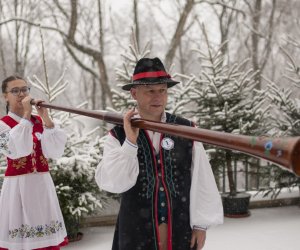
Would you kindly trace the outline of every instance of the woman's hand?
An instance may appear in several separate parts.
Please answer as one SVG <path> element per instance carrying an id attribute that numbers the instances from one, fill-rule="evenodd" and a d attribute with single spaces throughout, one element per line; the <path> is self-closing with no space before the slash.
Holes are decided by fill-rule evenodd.
<path id="1" fill-rule="evenodd" d="M 28 119 L 26 120 L 30 120 L 32 111 L 32 106 L 30 102 L 32 98 L 29 96 L 27 96 L 23 98 L 21 102 L 22 102 L 23 107 L 24 111 L 23 118 Z"/>
<path id="2" fill-rule="evenodd" d="M 39 116 L 41 117 L 44 123 L 45 127 L 49 128 L 53 128 L 54 127 L 54 123 L 53 122 L 49 116 L 48 109 L 44 107 L 39 106 L 40 102 L 41 103 L 45 101 L 39 99 L 35 99 L 35 106 Z"/>

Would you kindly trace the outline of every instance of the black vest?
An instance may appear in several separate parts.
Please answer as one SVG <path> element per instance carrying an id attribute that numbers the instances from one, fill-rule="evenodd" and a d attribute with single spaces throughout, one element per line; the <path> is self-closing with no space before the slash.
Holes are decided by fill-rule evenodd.
<path id="1" fill-rule="evenodd" d="M 167 199 L 168 222 L 169 228 L 168 233 L 171 247 L 170 250 L 189 250 L 191 235 L 189 208 L 190 203 L 191 169 L 193 141 L 173 136 L 166 134 L 162 134 L 160 142 L 159 163 L 155 154 L 154 149 L 146 131 L 140 129 L 138 140 L 137 139 L 138 149 L 139 173 L 136 184 L 132 188 L 121 195 L 121 204 L 113 242 L 112 250 L 159 250 L 158 245 L 158 198 L 159 192 L 164 191 Z M 191 122 L 185 119 L 167 113 L 167 119 L 166 123 L 192 126 Z M 125 133 L 122 126 L 116 126 L 111 130 L 111 134 L 123 144 L 125 140 Z M 164 147 L 160 146 L 163 142 Z M 157 165 L 160 164 L 160 169 Z M 172 141 L 174 144 L 172 148 Z"/>

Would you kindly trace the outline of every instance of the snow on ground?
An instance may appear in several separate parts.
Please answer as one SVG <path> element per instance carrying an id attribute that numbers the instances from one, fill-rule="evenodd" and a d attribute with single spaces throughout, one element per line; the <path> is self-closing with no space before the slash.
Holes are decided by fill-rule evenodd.
<path id="1" fill-rule="evenodd" d="M 231 218 L 225 218 L 224 224 L 220 226 L 212 228 L 208 230 L 206 244 L 203 250 L 300 250 L 300 206 L 288 206 L 286 207 L 252 209 L 250 217 L 237 219 Z M 111 227 L 102 227 L 86 228 L 82 230 L 84 236 L 82 240 L 78 242 L 71 243 L 62 250 L 110 250 L 113 236 L 114 226 Z"/>

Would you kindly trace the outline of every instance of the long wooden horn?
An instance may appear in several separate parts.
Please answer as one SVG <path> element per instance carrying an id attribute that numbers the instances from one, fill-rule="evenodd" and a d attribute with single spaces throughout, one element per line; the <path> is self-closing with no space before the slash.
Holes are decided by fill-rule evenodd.
<path id="1" fill-rule="evenodd" d="M 186 126 L 169 124 L 141 119 L 132 119 L 132 126 L 136 127 L 162 133 L 194 140 L 213 145 L 228 149 L 235 150 L 273 162 L 290 170 L 300 176 L 300 137 L 287 137 L 279 138 L 263 137 L 239 135 L 228 133 L 209 130 Z M 89 111 L 81 109 L 60 106 L 49 104 L 43 102 L 38 104 L 38 106 L 64 111 L 90 117 L 102 120 L 112 124 L 121 125 L 123 124 L 123 116 L 119 114 L 105 111 Z M 35 104 L 34 100 L 31 104 Z"/>

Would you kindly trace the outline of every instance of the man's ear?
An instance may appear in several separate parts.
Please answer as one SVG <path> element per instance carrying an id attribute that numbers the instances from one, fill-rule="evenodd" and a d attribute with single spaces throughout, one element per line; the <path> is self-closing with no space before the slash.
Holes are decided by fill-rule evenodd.
<path id="1" fill-rule="evenodd" d="M 135 88 L 131 88 L 130 91 L 131 95 L 134 100 L 136 100 L 136 95 L 137 89 Z"/>

